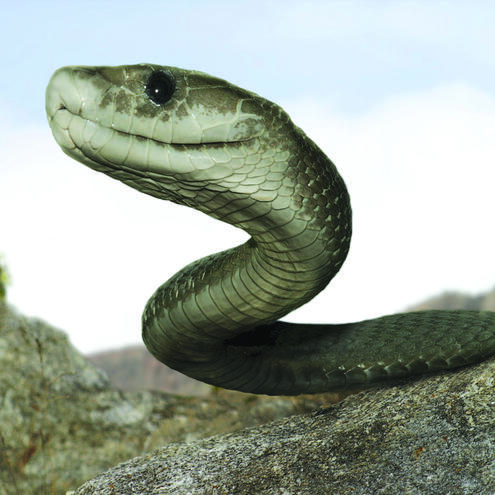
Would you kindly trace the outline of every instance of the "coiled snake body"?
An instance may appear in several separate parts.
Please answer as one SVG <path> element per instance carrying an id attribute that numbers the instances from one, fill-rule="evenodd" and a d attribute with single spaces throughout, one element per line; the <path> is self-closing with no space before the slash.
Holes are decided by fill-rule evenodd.
<path id="1" fill-rule="evenodd" d="M 47 88 L 46 109 L 54 137 L 67 155 L 144 193 L 192 207 L 247 231 L 252 238 L 243 245 L 191 263 L 160 287 L 148 302 L 143 315 L 143 339 L 150 352 L 163 363 L 192 377 L 217 386 L 255 393 L 290 395 L 365 387 L 392 379 L 474 363 L 495 352 L 495 313 L 472 311 L 432 311 L 398 314 L 356 323 L 333 325 L 297 325 L 276 320 L 310 300 L 328 284 L 346 259 L 351 235 L 351 209 L 346 187 L 332 162 L 291 120 L 279 106 L 223 80 L 198 72 L 146 64 L 116 67 L 65 67 L 55 72 Z"/>

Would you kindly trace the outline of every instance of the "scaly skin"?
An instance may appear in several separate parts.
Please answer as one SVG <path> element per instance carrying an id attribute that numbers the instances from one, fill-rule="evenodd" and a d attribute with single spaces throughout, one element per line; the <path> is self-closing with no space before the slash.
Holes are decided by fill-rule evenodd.
<path id="1" fill-rule="evenodd" d="M 351 235 L 351 209 L 346 187 L 332 162 L 290 119 L 280 107 L 254 94 L 213 76 L 177 68 L 145 64 L 119 67 L 65 67 L 54 73 L 47 89 L 46 110 L 55 139 L 69 156 L 142 192 L 194 208 L 249 232 L 251 239 L 243 245 L 193 262 L 161 286 L 150 299 L 143 314 L 143 339 L 150 352 L 163 363 L 190 376 L 217 386 L 254 393 L 290 395 L 364 387 L 408 376 L 460 366 L 482 360 L 495 352 L 495 313 L 466 311 L 429 311 L 394 315 L 346 325 L 296 325 L 276 320 L 311 299 L 327 285 L 346 259 Z"/>

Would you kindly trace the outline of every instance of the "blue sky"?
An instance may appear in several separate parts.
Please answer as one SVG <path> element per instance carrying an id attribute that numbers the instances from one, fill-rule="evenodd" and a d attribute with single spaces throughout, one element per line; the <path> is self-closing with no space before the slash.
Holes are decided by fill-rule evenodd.
<path id="1" fill-rule="evenodd" d="M 271 99 L 293 98 L 310 90 L 312 97 L 330 99 L 345 112 L 361 111 L 393 92 L 427 88 L 448 80 L 471 80 L 484 90 L 491 91 L 495 82 L 493 67 L 493 25 L 495 6 L 490 2 L 435 1 L 323 1 L 319 2 L 291 1 L 149 1 L 131 2 L 125 1 L 38 1 L 2 2 L 4 17 L 0 34 L 3 48 L 2 58 L 10 76 L 1 79 L 0 88 L 3 95 L 7 95 L 26 119 L 33 118 L 33 108 L 42 109 L 44 95 L 39 91 L 54 69 L 66 64 L 109 65 L 136 63 L 146 60 L 208 71 L 261 92 Z"/>
<path id="2" fill-rule="evenodd" d="M 0 141 L 3 157 L 0 167 L 0 210 L 2 214 L 0 248 L 13 276 L 8 298 L 21 311 L 44 318 L 66 330 L 78 348 L 87 351 L 140 341 L 140 314 L 147 298 L 160 283 L 191 260 L 242 241 L 245 235 L 190 210 L 148 198 L 70 160 L 57 147 L 46 124 L 43 93 L 52 71 L 65 64 L 114 65 L 147 62 L 198 69 L 230 80 L 284 106 L 296 122 L 330 155 L 347 181 L 353 202 L 355 235 L 349 258 L 342 272 L 322 295 L 287 319 L 305 321 L 347 321 L 393 312 L 446 288 L 478 292 L 495 286 L 493 211 L 495 104 L 494 30 L 495 6 L 492 2 L 432 1 L 253 1 L 121 2 L 3 2 L 0 35 L 3 72 L 0 81 Z"/>

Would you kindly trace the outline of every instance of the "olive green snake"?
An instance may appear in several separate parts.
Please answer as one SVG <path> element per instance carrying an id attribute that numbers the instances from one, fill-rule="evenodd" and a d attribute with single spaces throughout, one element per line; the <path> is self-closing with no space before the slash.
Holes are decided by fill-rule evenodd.
<path id="1" fill-rule="evenodd" d="M 191 377 L 219 387 L 260 394 L 291 395 L 361 388 L 407 377 L 477 362 L 495 353 L 495 313 L 475 311 L 429 311 L 397 314 L 355 323 L 329 325 L 288 323 L 278 320 L 319 293 L 337 273 L 347 256 L 351 237 L 351 207 L 346 187 L 333 163 L 276 104 L 218 78 L 200 72 L 148 64 L 113 67 L 64 67 L 54 72 L 46 91 L 46 110 L 53 135 L 65 153 L 93 169 L 106 174 L 146 194 L 191 207 L 246 231 L 251 237 L 245 244 L 192 262 L 157 289 L 146 305 L 142 320 L 143 339 L 150 352 L 161 362 Z"/>

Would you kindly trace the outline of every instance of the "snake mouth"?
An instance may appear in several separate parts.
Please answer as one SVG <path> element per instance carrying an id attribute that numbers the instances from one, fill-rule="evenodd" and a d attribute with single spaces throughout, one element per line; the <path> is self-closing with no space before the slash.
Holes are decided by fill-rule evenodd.
<path id="1" fill-rule="evenodd" d="M 190 103 L 186 98 L 174 100 L 174 104 L 163 108 L 149 101 L 144 82 L 142 89 L 119 86 L 102 73 L 86 67 L 64 67 L 55 72 L 48 85 L 46 92 L 46 110 L 50 124 L 58 113 L 65 112 L 92 122 L 97 125 L 135 137 L 148 139 L 161 144 L 193 146 L 198 145 L 224 145 L 228 143 L 244 143 L 260 137 L 264 130 L 259 116 L 251 113 L 246 114 L 242 110 L 243 99 L 239 99 L 236 109 L 229 113 L 219 106 L 216 110 L 197 101 Z"/>
<path id="2" fill-rule="evenodd" d="M 227 142 L 221 141 L 181 143 L 166 142 L 146 135 L 127 132 L 118 128 L 105 126 L 101 122 L 87 118 L 80 112 L 75 112 L 61 100 L 55 110 L 48 115 L 54 137 L 65 153 L 98 171 L 104 172 L 111 168 L 141 177 L 177 177 L 211 167 L 214 161 L 217 170 L 222 168 L 221 160 L 214 160 L 205 163 L 206 152 L 215 155 L 227 155 L 226 149 L 232 149 L 252 145 L 257 141 L 257 137 L 246 138 Z M 195 157 L 204 157 L 200 161 Z"/>
<path id="3" fill-rule="evenodd" d="M 218 189 L 217 181 L 232 175 L 232 154 L 245 155 L 246 147 L 257 148 L 256 137 L 235 142 L 185 143 L 166 143 L 146 136 L 142 136 L 107 127 L 73 112 L 64 102 L 60 101 L 49 118 L 54 138 L 66 154 L 94 170 L 110 176 L 150 196 L 188 205 L 203 190 Z M 222 156 L 230 158 L 222 163 Z"/>

